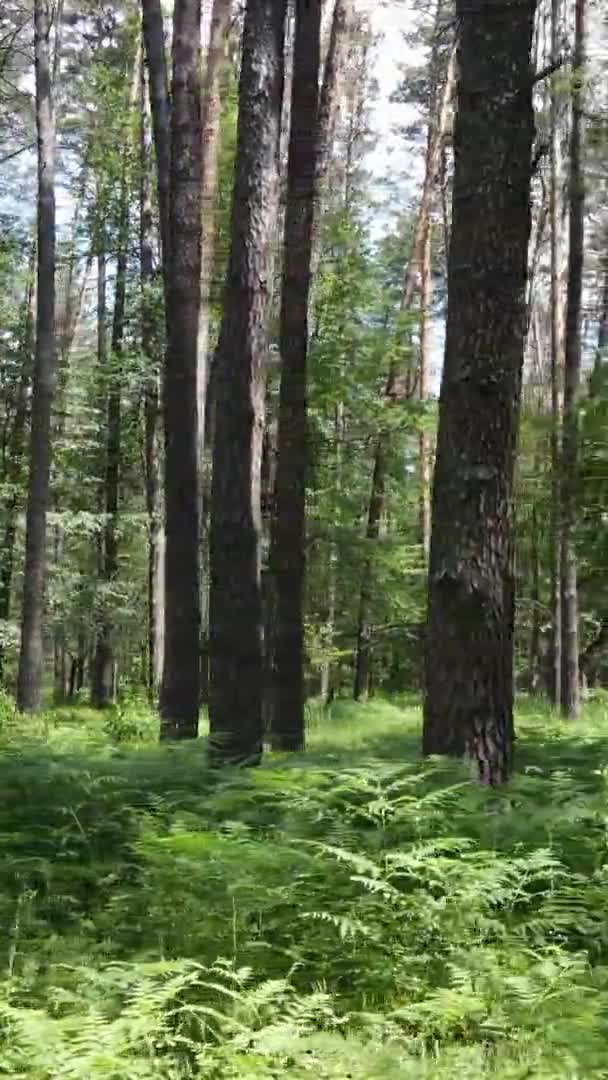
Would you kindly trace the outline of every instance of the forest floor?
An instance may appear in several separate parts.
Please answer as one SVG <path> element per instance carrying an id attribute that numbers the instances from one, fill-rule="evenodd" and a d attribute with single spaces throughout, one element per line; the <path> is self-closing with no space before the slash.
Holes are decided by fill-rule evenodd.
<path id="1" fill-rule="evenodd" d="M 419 752 L 420 712 L 414 700 L 358 706 L 337 702 L 329 714 L 310 709 L 309 751 L 296 759 L 269 755 L 260 769 L 222 773 L 205 768 L 205 743 L 158 747 L 154 717 L 135 701 L 101 717 L 83 707 L 55 709 L 19 728 L 7 707 L 0 715 L 0 1075 L 48 1080 L 306 1077 L 364 1080 L 369 1078 L 608 1077 L 608 702 L 607 696 L 588 707 L 581 723 L 566 725 L 532 701 L 519 704 L 516 778 L 501 792 L 480 789 L 459 763 L 422 761 Z"/>

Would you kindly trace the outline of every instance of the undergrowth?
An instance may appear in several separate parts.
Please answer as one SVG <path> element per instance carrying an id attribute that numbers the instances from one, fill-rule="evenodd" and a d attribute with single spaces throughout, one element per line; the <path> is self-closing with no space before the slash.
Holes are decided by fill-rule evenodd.
<path id="1" fill-rule="evenodd" d="M 205 743 L 158 747 L 154 720 L 136 700 L 102 717 L 83 708 L 53 710 L 23 726 L 3 700 L 0 712 L 0 920 L 0 1073 L 15 1078 L 96 1080 L 283 1077 L 354 1078 L 608 1077 L 608 880 L 607 843 L 608 705 L 599 699 L 578 725 L 565 725 L 530 701 L 519 708 L 516 778 L 503 792 L 480 789 L 458 763 L 421 761 L 418 750 L 420 715 L 413 703 L 335 704 L 329 714 L 311 710 L 309 751 L 301 757 L 269 756 L 260 769 L 219 774 L 205 768 Z"/>

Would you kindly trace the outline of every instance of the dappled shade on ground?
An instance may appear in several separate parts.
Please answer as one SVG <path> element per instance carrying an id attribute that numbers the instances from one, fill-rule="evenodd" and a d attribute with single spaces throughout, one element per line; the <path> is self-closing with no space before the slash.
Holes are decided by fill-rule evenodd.
<path id="1" fill-rule="evenodd" d="M 577 727 L 558 723 L 531 702 L 520 706 L 516 779 L 502 791 L 482 790 L 459 763 L 421 760 L 419 753 L 420 713 L 413 700 L 335 705 L 329 714 L 310 710 L 310 750 L 298 757 L 269 756 L 259 770 L 219 774 L 205 768 L 205 743 L 158 747 L 155 720 L 137 705 L 100 717 L 81 709 L 50 712 L 19 734 L 7 714 L 1 739 L 0 912 L 3 927 L 0 1067 L 7 1075 L 30 1077 L 305 1077 L 544 1077 L 604 1076 L 608 1007 L 605 835 L 608 703 L 597 702 Z"/>

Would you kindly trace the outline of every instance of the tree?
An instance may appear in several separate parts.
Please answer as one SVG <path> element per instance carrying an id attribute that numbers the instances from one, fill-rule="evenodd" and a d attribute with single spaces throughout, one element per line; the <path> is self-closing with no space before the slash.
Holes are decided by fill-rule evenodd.
<path id="1" fill-rule="evenodd" d="M 581 316 L 584 252 L 584 209 L 585 199 L 583 165 L 583 118 L 585 63 L 585 0 L 576 0 L 575 15 L 575 40 L 573 60 L 572 119 L 570 140 L 569 217 L 569 247 L 565 349 L 561 492 L 561 609 L 562 647 L 561 698 L 562 710 L 567 717 L 577 717 L 580 710 L 578 610 L 576 550 L 578 450 L 578 394 L 581 364 Z"/>
<path id="2" fill-rule="evenodd" d="M 473 9 L 463 0 L 457 0 L 460 74 L 455 128 L 452 226 L 448 273 L 449 292 L 445 357 L 440 397 L 437 454 L 434 480 L 428 597 L 423 752 L 468 755 L 483 783 L 504 782 L 509 772 L 512 751 L 514 582 L 513 578 L 512 495 L 526 321 L 527 248 L 530 230 L 530 163 L 534 127 L 530 62 L 536 0 L 491 2 Z"/>
<path id="3" fill-rule="evenodd" d="M 264 676 L 260 574 L 260 474 L 263 426 L 264 366 L 267 346 L 266 320 L 273 268 L 271 246 L 277 205 L 278 161 L 283 82 L 283 52 L 285 9 L 284 0 L 248 0 L 243 33 L 236 162 L 232 209 L 230 253 L 219 342 L 214 363 L 215 425 L 211 503 L 210 554 L 210 732 L 212 753 L 219 760 L 258 760 L 262 750 L 262 705 Z"/>
<path id="4" fill-rule="evenodd" d="M 198 323 L 200 304 L 201 232 L 200 0 L 176 0 L 174 15 L 170 171 L 170 248 L 166 292 L 168 335 L 164 374 L 166 564 L 165 569 L 165 645 L 163 674 L 160 700 L 162 738 L 192 738 L 198 734 L 200 669 L 199 650 L 200 615 L 199 568 L 198 420 L 197 397 Z"/>
<path id="5" fill-rule="evenodd" d="M 288 169 L 288 183 L 280 327 L 281 372 L 274 516 L 271 561 L 276 593 L 276 618 L 274 636 L 274 700 L 272 742 L 275 749 L 300 750 L 304 743 L 304 609 L 306 464 L 308 314 L 315 193 L 321 7 L 320 0 L 297 0 Z"/>
<path id="6" fill-rule="evenodd" d="M 51 39 L 53 20 L 51 5 L 45 0 L 36 0 L 34 8 L 36 111 L 38 150 L 37 290 L 36 301 L 36 340 L 34 373 L 33 377 L 23 599 L 17 697 L 18 708 L 23 711 L 35 711 L 40 707 L 43 670 L 43 617 L 46 571 L 46 531 L 51 459 L 51 417 L 55 376 L 55 115 Z M 55 56 L 59 54 L 58 36 L 55 40 Z"/>

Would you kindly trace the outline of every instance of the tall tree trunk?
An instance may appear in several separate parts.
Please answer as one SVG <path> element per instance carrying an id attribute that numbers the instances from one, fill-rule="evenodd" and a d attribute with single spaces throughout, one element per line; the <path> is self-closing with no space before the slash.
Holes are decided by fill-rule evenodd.
<path id="1" fill-rule="evenodd" d="M 483 783 L 498 784 L 508 777 L 512 752 L 514 579 L 513 573 L 512 494 L 527 317 L 526 306 L 527 253 L 530 230 L 530 167 L 533 132 L 532 85 L 530 62 L 536 0 L 489 4 L 474 9 L 464 0 L 457 0 L 456 9 L 460 28 L 458 109 L 456 117 L 452 231 L 449 256 L 447 333 L 439 412 L 438 442 L 433 495 L 423 743 L 424 753 L 467 754 Z"/>
<path id="2" fill-rule="evenodd" d="M 432 323 L 432 228 L 430 223 L 425 238 L 422 260 L 421 273 L 420 336 L 419 397 L 424 404 L 428 398 L 429 373 L 432 347 L 431 337 Z M 420 535 L 425 565 L 428 566 L 430 551 L 431 519 L 431 450 L 429 436 L 424 424 L 424 416 L 419 433 L 419 480 L 420 486 L 419 509 L 419 521 Z"/>
<path id="3" fill-rule="evenodd" d="M 13 418 L 6 446 L 7 469 L 2 479 L 9 489 L 3 510 L 3 536 L 0 551 L 0 623 L 8 621 L 10 613 L 12 584 L 19 508 L 21 503 L 21 490 L 28 408 L 28 395 L 31 383 L 34 340 L 34 314 L 33 310 L 36 267 L 36 245 L 32 243 L 30 261 L 27 277 L 23 304 L 20 349 L 20 370 L 13 405 Z M 2 676 L 4 654 L 2 643 L 0 640 L 0 680 Z"/>
<path id="4" fill-rule="evenodd" d="M 569 249 L 565 351 L 561 494 L 562 507 L 561 526 L 562 654 L 561 703 L 564 716 L 576 719 L 580 710 L 577 573 L 576 546 L 578 450 L 578 394 L 581 364 L 581 316 L 584 254 L 584 217 L 583 118 L 585 63 L 585 27 L 586 9 L 585 0 L 575 0 L 575 40 L 573 62 L 572 125 L 570 141 L 569 222 Z"/>
<path id="5" fill-rule="evenodd" d="M 140 147 L 141 161 L 140 200 L 140 259 L 142 322 L 142 350 L 147 364 L 144 401 L 144 468 L 148 530 L 147 683 L 150 700 L 156 700 L 160 687 L 162 671 L 164 620 L 164 534 L 162 514 L 161 457 L 161 428 L 159 352 L 154 323 L 153 283 L 154 271 L 153 248 L 153 218 L 151 188 L 151 146 L 149 116 L 148 82 L 145 70 L 142 66 Z"/>
<path id="6" fill-rule="evenodd" d="M 199 560 L 199 532 L 197 364 L 201 263 L 201 150 L 200 71 L 201 65 L 200 0 L 176 0 L 174 13 L 170 223 L 171 245 L 167 294 L 168 336 L 164 380 L 165 459 L 165 644 L 163 674 L 160 700 L 161 738 L 195 738 L 198 733 L 200 678 L 199 637 L 200 629 Z"/>
<path id="7" fill-rule="evenodd" d="M 335 472 L 333 489 L 334 511 L 333 537 L 330 544 L 328 572 L 328 596 L 324 646 L 327 654 L 321 668 L 321 698 L 324 704 L 329 704 L 333 690 L 331 653 L 334 643 L 338 589 L 338 545 L 340 514 L 339 506 L 342 487 L 343 446 L 345 423 L 343 401 L 336 404 L 334 426 L 334 462 Z"/>
<path id="8" fill-rule="evenodd" d="M 562 643 L 560 496 L 560 474 L 561 470 L 560 449 L 560 388 L 563 359 L 563 312 L 561 278 L 561 235 L 562 221 L 561 198 L 561 172 L 559 91 L 552 85 L 550 110 L 551 118 L 550 203 L 551 244 L 550 251 L 551 359 L 550 377 L 551 383 L 551 518 L 550 522 L 551 596 L 551 611 L 552 621 L 550 655 L 551 668 L 550 697 L 555 708 L 560 708 L 561 698 Z M 561 0 L 551 0 L 551 39 L 552 59 L 557 55 L 561 29 L 560 22 Z"/>
<path id="9" fill-rule="evenodd" d="M 244 22 L 235 180 L 232 204 L 231 247 L 222 324 L 215 362 L 216 426 L 213 453 L 212 500 L 210 539 L 210 715 L 211 754 L 218 760 L 258 760 L 262 750 L 262 709 L 264 678 L 260 576 L 260 472 L 262 443 L 267 309 L 273 269 L 271 246 L 277 208 L 278 162 L 283 81 L 284 0 L 248 0 Z"/>
<path id="10" fill-rule="evenodd" d="M 161 0 L 142 0 L 142 34 L 148 71 L 150 102 L 152 115 L 153 135 L 156 163 L 157 187 L 160 221 L 161 243 L 166 306 L 171 241 L 170 203 L 171 167 L 171 137 L 168 81 L 164 34 L 164 27 Z"/>
<path id="11" fill-rule="evenodd" d="M 106 405 L 103 508 L 104 524 L 101 542 L 101 568 L 100 580 L 103 591 L 96 634 L 91 684 L 91 703 L 93 707 L 104 708 L 112 702 L 114 695 L 114 667 L 115 663 L 114 622 L 111 606 L 112 600 L 107 594 L 112 588 L 118 573 L 118 544 L 117 540 L 121 441 L 121 387 L 122 379 L 121 362 L 124 333 L 126 294 L 127 255 L 129 237 L 128 220 L 128 196 L 126 175 L 123 175 L 122 186 L 110 359 L 100 373 L 103 380 Z M 105 335 L 105 296 L 98 331 Z"/>
<path id="12" fill-rule="evenodd" d="M 35 711 L 40 707 L 43 671 L 43 619 L 46 573 L 46 523 L 49 498 L 51 455 L 51 418 L 56 366 L 55 315 L 55 118 L 50 45 L 52 21 L 50 5 L 44 0 L 35 0 L 34 13 L 35 47 L 36 117 L 38 141 L 38 249 L 36 343 L 31 412 L 30 455 L 26 525 L 23 601 L 17 696 L 17 706 L 22 711 Z"/>
<path id="13" fill-rule="evenodd" d="M 207 703 L 209 695 L 209 483 L 208 439 L 205 428 L 205 419 L 212 403 L 207 401 L 210 380 L 208 360 L 210 321 L 210 295 L 215 253 L 218 164 L 220 145 L 220 123 L 222 107 L 222 78 L 226 64 L 232 0 L 214 0 L 203 85 L 202 122 L 202 194 L 200 308 L 198 335 L 197 395 L 198 399 L 198 447 L 201 529 L 201 630 L 200 656 L 201 676 L 201 703 Z"/>
<path id="14" fill-rule="evenodd" d="M 456 78 L 456 55 L 452 50 L 442 92 L 438 97 L 439 105 L 437 115 L 431 118 L 428 131 L 424 182 L 415 228 L 411 254 L 406 267 L 400 306 L 403 315 L 411 310 L 420 273 L 423 269 L 424 254 L 430 225 L 431 204 L 442 158 L 442 149 L 447 133 Z M 374 459 L 366 535 L 367 551 L 362 568 L 355 661 L 354 700 L 366 700 L 369 688 L 371 634 L 369 609 L 373 592 L 373 550 L 378 537 L 383 510 L 387 467 L 390 451 L 388 435 L 383 431 L 377 439 Z M 412 383 L 410 370 L 401 371 L 395 363 L 391 363 L 384 394 L 387 403 L 402 403 L 410 398 L 415 387 Z"/>
<path id="15" fill-rule="evenodd" d="M 304 744 L 304 620 L 306 464 L 308 315 L 315 186 L 321 11 L 321 0 L 296 0 L 296 20 L 292 93 L 280 332 L 281 368 L 276 486 L 271 560 L 276 591 L 276 616 L 274 640 L 274 676 L 275 686 L 272 737 L 273 748 L 280 750 L 301 750 Z"/>

